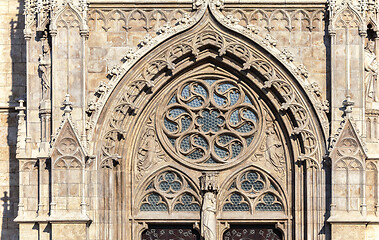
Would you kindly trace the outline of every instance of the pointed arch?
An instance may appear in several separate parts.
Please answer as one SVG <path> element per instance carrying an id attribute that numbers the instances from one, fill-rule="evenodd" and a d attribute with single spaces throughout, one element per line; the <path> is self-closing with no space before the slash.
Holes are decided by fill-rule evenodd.
<path id="1" fill-rule="evenodd" d="M 157 114 L 161 105 L 167 101 L 174 88 L 179 86 L 189 76 L 225 75 L 232 82 L 237 82 L 252 94 L 256 94 L 271 111 L 287 142 L 286 154 L 290 155 L 289 160 L 291 166 L 295 165 L 295 161 L 314 162 L 318 167 L 310 173 L 310 179 L 317 178 L 321 180 L 316 183 L 324 182 L 321 165 L 322 157 L 325 153 L 325 129 L 313 102 L 315 98 L 304 89 L 307 83 L 301 75 L 294 72 L 293 68 L 276 56 L 279 50 L 256 39 L 249 38 L 236 30 L 231 29 L 217 21 L 207 12 L 201 18 L 199 22 L 167 38 L 163 35 L 154 40 L 166 39 L 141 50 L 142 55 L 134 61 L 127 62 L 120 68 L 120 72 L 112 77 L 110 90 L 99 99 L 105 104 L 94 118 L 94 135 L 97 139 L 93 148 L 100 162 L 117 157 L 119 162 L 118 169 L 110 169 L 116 172 L 131 172 L 123 179 L 134 187 L 122 188 L 120 195 L 133 197 L 137 195 L 144 199 L 146 195 L 140 194 L 144 188 L 134 177 L 134 172 L 140 140 L 140 132 L 146 122 L 156 123 L 161 115 Z M 194 175 L 200 171 L 200 167 L 193 164 L 185 164 L 175 158 L 173 152 L 165 151 L 171 162 L 162 162 L 148 169 L 146 175 L 155 176 L 158 171 L 168 166 L 186 169 Z M 321 187 L 311 193 L 313 198 L 320 199 L 307 205 L 315 211 L 308 214 L 319 215 L 326 209 Z M 214 171 L 228 170 L 236 166 L 238 161 L 217 166 L 210 158 L 208 163 L 202 163 L 205 170 Z M 128 201 L 126 208 L 130 207 L 140 219 L 150 219 L 148 215 L 141 216 L 134 204 Z M 305 208 L 304 202 L 297 199 L 291 199 L 291 206 Z M 275 196 L 282 196 L 285 212 L 290 208 L 287 198 L 279 193 Z M 319 232 L 324 222 L 320 221 L 311 226 Z M 146 149 L 146 156 L 153 156 L 155 149 Z M 303 176 L 301 170 L 291 167 L 297 176 Z M 240 162 L 247 160 L 247 153 L 241 157 Z M 293 194 L 294 189 L 287 189 L 285 194 Z M 164 142 L 158 137 L 159 142 L 166 147 L 168 142 Z M 301 183 L 297 183 L 299 188 L 306 187 Z M 278 218 L 286 219 L 282 212 Z M 306 182 L 307 186 L 316 182 Z M 277 186 L 279 192 L 284 188 Z M 300 223 L 303 218 L 296 218 Z M 157 214 L 151 217 L 160 218 Z"/>
<path id="2" fill-rule="evenodd" d="M 51 31 L 52 30 L 56 30 L 58 26 L 58 23 L 64 14 L 65 13 L 68 11 L 68 12 L 72 12 L 73 16 L 77 17 L 76 18 L 75 22 L 76 21 L 80 30 L 87 30 L 87 26 L 83 23 L 85 22 L 82 17 L 79 9 L 73 4 L 69 2 L 65 2 L 64 5 L 59 8 L 56 12 L 52 18 L 50 26 Z"/>
<path id="3" fill-rule="evenodd" d="M 356 27 L 361 29 L 363 26 L 365 22 L 362 18 L 361 14 L 359 14 L 355 8 L 351 6 L 351 3 L 348 3 L 337 12 L 335 14 L 332 21 L 332 26 L 334 29 L 339 27 L 346 28 Z"/>

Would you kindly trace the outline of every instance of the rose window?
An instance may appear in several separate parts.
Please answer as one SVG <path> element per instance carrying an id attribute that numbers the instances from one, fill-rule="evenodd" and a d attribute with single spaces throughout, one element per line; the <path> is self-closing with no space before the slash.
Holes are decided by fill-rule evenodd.
<path id="1" fill-rule="evenodd" d="M 203 79 L 192 79 L 185 82 L 171 93 L 162 110 L 160 119 L 162 119 L 161 126 L 162 130 L 160 136 L 169 145 L 168 150 L 181 160 L 194 166 L 201 165 L 215 166 L 234 162 L 239 159 L 250 149 L 259 129 L 260 121 L 260 114 L 258 104 L 254 96 L 248 93 L 240 83 L 223 78 L 213 78 Z"/>

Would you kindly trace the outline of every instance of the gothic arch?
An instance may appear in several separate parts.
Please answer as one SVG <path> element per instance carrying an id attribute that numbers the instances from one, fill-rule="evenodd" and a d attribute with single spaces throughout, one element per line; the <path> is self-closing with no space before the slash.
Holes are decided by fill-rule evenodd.
<path id="1" fill-rule="evenodd" d="M 115 183 L 109 187 L 117 186 L 121 196 L 133 196 L 134 180 L 137 173 L 135 166 L 138 159 L 138 146 L 149 137 L 153 139 L 148 150 L 163 166 L 173 166 L 192 172 L 194 180 L 201 174 L 200 167 L 179 162 L 166 162 L 165 157 L 160 154 L 166 150 L 160 148 L 162 139 L 154 140 L 159 133 L 155 129 L 155 109 L 159 111 L 157 103 L 166 95 L 172 93 L 174 84 L 179 84 L 185 76 L 198 72 L 214 70 L 212 74 L 228 76 L 256 95 L 273 114 L 268 114 L 278 122 L 274 129 L 280 130 L 287 145 L 286 153 L 290 161 L 287 173 L 292 172 L 291 178 L 301 178 L 306 171 L 309 177 L 304 185 L 301 181 L 286 183 L 295 185 L 299 189 L 306 188 L 308 192 L 306 206 L 295 196 L 296 208 L 305 209 L 312 209 L 305 218 L 311 223 L 308 227 L 309 232 L 319 232 L 323 226 L 323 218 L 320 214 L 325 210 L 325 195 L 321 182 L 325 182 L 325 175 L 322 165 L 322 158 L 325 153 L 324 127 L 318 117 L 320 115 L 312 104 L 314 98 L 303 88 L 304 80 L 299 80 L 302 76 L 293 74 L 293 70 L 285 67 L 282 60 L 275 59 L 263 45 L 241 35 L 233 33 L 217 21 L 211 12 L 206 12 L 197 24 L 159 44 L 136 61 L 131 70 L 121 69 L 115 75 L 120 81 L 112 81 L 111 91 L 103 99 L 105 104 L 95 121 L 94 142 L 93 149 L 98 158 L 99 166 L 105 161 L 112 161 L 111 171 L 116 172 Z M 103 224 L 103 228 L 112 227 L 113 224 L 123 224 L 135 234 L 140 231 L 138 225 L 113 219 L 117 223 L 111 221 Z M 131 201 L 121 204 L 116 203 L 122 199 L 114 199 L 116 208 L 127 214 L 132 214 L 129 209 L 136 209 Z M 209 171 L 219 171 L 233 168 L 236 165 L 214 166 L 203 168 Z M 288 237 L 301 235 L 302 230 L 294 226 L 295 230 L 289 229 Z M 288 193 L 297 196 L 302 193 L 294 188 Z M 301 162 L 305 168 L 295 168 L 295 161 Z M 120 233 L 109 231 L 111 237 L 117 237 Z M 294 216 L 294 221 L 302 224 L 301 219 Z M 176 158 L 171 154 L 167 154 L 168 158 Z M 263 130 L 257 135 L 263 137 Z M 105 210 L 114 208 L 109 205 Z M 103 182 L 101 184 L 106 185 L 111 183 Z M 150 44 L 148 40 L 144 44 Z M 102 171 L 100 166 L 100 176 Z"/>

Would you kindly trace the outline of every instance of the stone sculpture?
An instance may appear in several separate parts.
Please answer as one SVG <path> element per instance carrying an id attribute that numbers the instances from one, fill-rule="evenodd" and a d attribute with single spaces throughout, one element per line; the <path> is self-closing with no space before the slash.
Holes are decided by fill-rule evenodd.
<path id="1" fill-rule="evenodd" d="M 204 195 L 201 218 L 201 234 L 204 239 L 205 240 L 216 240 L 216 199 L 214 193 L 210 192 L 206 192 Z"/>
<path id="2" fill-rule="evenodd" d="M 376 90 L 377 84 L 378 64 L 376 58 L 376 56 L 374 52 L 375 44 L 372 40 L 367 43 L 367 45 L 365 48 L 365 57 L 364 61 L 365 75 L 366 97 L 369 100 L 373 101 L 377 101 Z"/>

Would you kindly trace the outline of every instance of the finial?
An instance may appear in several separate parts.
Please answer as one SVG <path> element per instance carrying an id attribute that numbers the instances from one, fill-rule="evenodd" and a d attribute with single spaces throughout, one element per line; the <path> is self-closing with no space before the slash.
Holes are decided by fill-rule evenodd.
<path id="1" fill-rule="evenodd" d="M 17 102 L 19 102 L 19 106 L 14 108 L 16 109 L 14 110 L 19 111 L 18 116 L 20 117 L 25 116 L 25 112 L 26 108 L 24 105 L 24 100 L 21 99 Z"/>
<path id="2" fill-rule="evenodd" d="M 19 105 L 19 106 L 15 108 L 16 110 L 23 111 L 26 109 L 24 105 L 24 100 L 20 99 L 19 101 L 18 99 Z"/>
<path id="3" fill-rule="evenodd" d="M 70 102 L 70 95 L 68 94 L 66 94 L 65 98 L 62 104 L 63 104 L 64 108 L 64 116 L 67 117 L 71 116 L 72 108 L 72 104 L 74 103 Z"/>
<path id="4" fill-rule="evenodd" d="M 345 106 L 344 114 L 345 112 L 345 117 L 350 118 L 351 116 L 352 110 L 352 106 L 354 106 L 354 101 L 351 100 L 351 97 L 349 93 L 346 97 L 346 98 L 343 102 L 344 108 Z"/>

